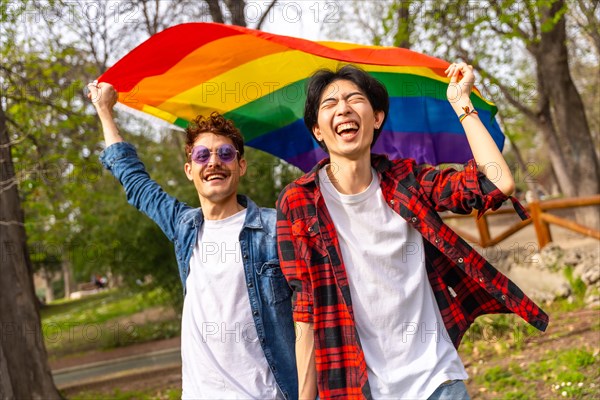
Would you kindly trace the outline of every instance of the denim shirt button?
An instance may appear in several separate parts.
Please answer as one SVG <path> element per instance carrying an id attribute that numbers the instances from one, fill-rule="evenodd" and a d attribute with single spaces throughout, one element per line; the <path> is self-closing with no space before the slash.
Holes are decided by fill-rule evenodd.
<path id="1" fill-rule="evenodd" d="M 244 253 L 243 256 L 244 259 L 247 259 L 248 257 L 248 253 Z"/>
<path id="2" fill-rule="evenodd" d="M 254 310 L 252 314 L 255 316 L 258 316 L 259 314 L 258 310 Z"/>
<path id="3" fill-rule="evenodd" d="M 250 289 L 251 288 L 253 287 L 253 283 L 252 282 L 248 282 L 247 285 Z"/>

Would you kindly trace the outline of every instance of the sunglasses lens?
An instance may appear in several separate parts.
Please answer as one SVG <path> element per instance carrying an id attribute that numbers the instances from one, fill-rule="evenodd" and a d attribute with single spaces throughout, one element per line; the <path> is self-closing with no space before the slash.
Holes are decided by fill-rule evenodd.
<path id="1" fill-rule="evenodd" d="M 197 163 L 200 164 L 205 164 L 210 158 L 210 154 L 211 154 L 208 148 L 204 146 L 195 146 L 192 152 L 192 160 Z"/>
<path id="2" fill-rule="evenodd" d="M 234 160 L 236 156 L 236 151 L 234 146 L 227 144 L 220 146 L 217 151 L 217 154 L 221 161 L 225 163 L 228 163 Z"/>
<path id="3" fill-rule="evenodd" d="M 224 144 L 217 149 L 216 153 L 220 161 L 224 163 L 228 163 L 233 161 L 237 157 L 237 152 L 234 146 L 229 144 Z M 210 160 L 212 152 L 205 146 L 200 145 L 193 148 L 191 157 L 194 162 L 201 165 L 205 164 Z"/>

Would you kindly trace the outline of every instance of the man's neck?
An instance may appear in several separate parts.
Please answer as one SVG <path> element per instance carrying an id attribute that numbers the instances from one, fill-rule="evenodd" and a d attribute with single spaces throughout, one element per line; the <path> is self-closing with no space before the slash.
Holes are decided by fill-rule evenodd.
<path id="1" fill-rule="evenodd" d="M 201 204 L 202 212 L 204 219 L 209 220 L 221 220 L 229 217 L 235 214 L 244 209 L 244 207 L 237 202 L 237 196 L 234 196 L 222 203 L 215 203 L 205 199 L 200 200 Z"/>
<path id="2" fill-rule="evenodd" d="M 370 155 L 356 160 L 351 160 L 344 158 L 331 157 L 330 164 L 327 168 L 327 172 L 331 182 L 338 191 L 343 194 L 357 194 L 363 192 L 370 184 L 372 180 L 372 175 L 370 159 Z"/>

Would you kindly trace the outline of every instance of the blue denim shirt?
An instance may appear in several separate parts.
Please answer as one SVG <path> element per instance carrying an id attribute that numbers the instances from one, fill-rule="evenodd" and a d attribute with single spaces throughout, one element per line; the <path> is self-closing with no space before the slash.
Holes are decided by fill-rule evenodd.
<path id="1" fill-rule="evenodd" d="M 267 361 L 279 387 L 286 399 L 297 399 L 298 395 L 295 353 L 295 335 L 292 317 L 291 291 L 280 269 L 277 252 L 276 233 L 276 213 L 274 209 L 260 208 L 251 200 L 245 196 L 238 196 L 238 202 L 247 209 L 245 221 L 239 237 L 251 309 L 258 336 Z M 130 144 L 121 141 L 110 146 L 100 156 L 101 163 L 118 179 L 125 189 L 128 202 L 151 218 L 174 244 L 180 277 L 185 291 L 185 284 L 190 268 L 189 264 L 199 231 L 203 223 L 203 216 L 201 208 L 192 208 L 164 192 L 160 186 L 150 178 L 143 164 L 138 158 L 135 148 Z"/>

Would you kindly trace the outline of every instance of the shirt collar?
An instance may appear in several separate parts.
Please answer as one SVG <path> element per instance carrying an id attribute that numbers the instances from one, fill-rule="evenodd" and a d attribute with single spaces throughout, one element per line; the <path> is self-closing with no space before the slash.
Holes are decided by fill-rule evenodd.
<path id="1" fill-rule="evenodd" d="M 241 205 L 246 208 L 246 215 L 244 223 L 244 228 L 251 228 L 262 229 L 262 222 L 260 216 L 260 208 L 247 196 L 237 194 L 237 202 Z M 198 208 L 196 213 L 193 218 L 194 222 L 194 226 L 201 226 L 204 220 L 202 209 Z"/>
<path id="2" fill-rule="evenodd" d="M 296 182 L 300 185 L 305 186 L 314 185 L 318 185 L 318 172 L 321 168 L 330 163 L 330 159 L 331 158 L 327 157 L 318 162 L 308 173 L 299 178 Z M 388 158 L 387 155 L 371 154 L 371 165 L 380 175 L 384 173 L 392 168 L 393 164 Z"/>
<path id="3" fill-rule="evenodd" d="M 262 222 L 260 216 L 260 208 L 248 197 L 244 195 L 238 195 L 237 197 L 238 203 L 246 208 L 246 216 L 244 224 L 244 228 L 249 228 L 262 229 Z"/>

